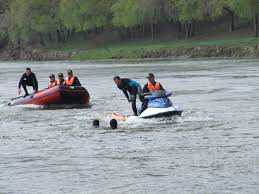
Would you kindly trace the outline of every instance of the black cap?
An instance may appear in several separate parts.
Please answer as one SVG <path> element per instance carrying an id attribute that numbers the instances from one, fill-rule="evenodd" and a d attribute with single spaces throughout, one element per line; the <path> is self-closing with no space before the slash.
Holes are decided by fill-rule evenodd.
<path id="1" fill-rule="evenodd" d="M 50 74 L 49 78 L 55 78 L 55 75 L 54 74 Z"/>
<path id="2" fill-rule="evenodd" d="M 68 69 L 67 72 L 67 74 L 73 74 L 73 73 L 72 69 Z"/>
<path id="3" fill-rule="evenodd" d="M 64 77 L 63 73 L 58 73 L 58 77 Z"/>
<path id="4" fill-rule="evenodd" d="M 149 73 L 147 77 L 145 78 L 151 78 L 155 77 L 153 73 Z"/>
<path id="5" fill-rule="evenodd" d="M 27 67 L 26 70 L 31 71 L 31 68 Z"/>
<path id="6" fill-rule="evenodd" d="M 116 76 L 112 79 L 115 80 L 119 80 L 122 79 L 118 76 Z"/>

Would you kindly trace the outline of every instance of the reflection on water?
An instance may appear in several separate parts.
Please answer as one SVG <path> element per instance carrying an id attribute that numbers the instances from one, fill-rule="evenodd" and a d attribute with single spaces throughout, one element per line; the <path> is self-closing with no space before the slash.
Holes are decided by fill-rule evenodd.
<path id="1" fill-rule="evenodd" d="M 12 63 L 1 62 L 0 77 L 0 92 L 0 193 L 258 193 L 259 163 L 258 101 L 259 79 L 259 60 L 192 60 L 180 61 L 154 61 L 130 63 L 82 63 L 57 62 L 29 63 L 18 62 Z M 72 68 L 79 77 L 83 85 L 87 87 L 91 95 L 92 108 L 88 109 L 71 109 L 43 110 L 19 107 L 10 107 L 6 106 L 10 98 L 17 96 L 16 85 L 20 75 L 26 66 L 31 66 L 40 81 L 40 88 L 46 88 L 49 73 L 64 72 L 68 68 Z M 126 122 L 119 122 L 119 130 L 112 130 L 108 128 L 111 113 L 118 112 L 127 115 L 131 114 L 130 106 L 124 98 L 123 94 L 114 86 L 112 79 L 114 75 L 133 78 L 142 84 L 146 83 L 145 76 L 150 72 L 154 72 L 159 80 L 166 89 L 174 91 L 173 101 L 182 106 L 185 110 L 182 118 L 144 120 L 133 117 Z M 92 127 L 92 119 L 100 119 L 101 126 L 98 130 Z"/>

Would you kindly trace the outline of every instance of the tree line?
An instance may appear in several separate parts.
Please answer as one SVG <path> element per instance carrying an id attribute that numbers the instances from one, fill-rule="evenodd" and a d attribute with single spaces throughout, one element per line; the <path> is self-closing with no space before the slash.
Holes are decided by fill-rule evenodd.
<path id="1" fill-rule="evenodd" d="M 20 45 L 36 41 L 43 45 L 48 41 L 65 42 L 72 39 L 77 35 L 88 37 L 109 30 L 114 30 L 123 38 L 129 38 L 144 37 L 148 35 L 153 39 L 156 39 L 156 34 L 162 24 L 172 25 L 180 33 L 187 38 L 191 37 L 195 33 L 194 28 L 197 23 L 204 22 L 210 23 L 215 21 L 220 18 L 226 18 L 229 22 L 229 30 L 234 31 L 236 27 L 236 19 L 241 18 L 249 21 L 254 30 L 255 36 L 259 36 L 258 24 L 259 6 L 259 0 L 0 0 L 0 45 L 3 40 L 14 45 Z"/>

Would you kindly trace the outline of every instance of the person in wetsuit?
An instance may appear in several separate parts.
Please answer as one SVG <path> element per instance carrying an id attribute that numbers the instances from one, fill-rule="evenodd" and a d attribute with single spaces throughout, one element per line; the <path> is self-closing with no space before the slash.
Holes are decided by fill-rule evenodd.
<path id="1" fill-rule="evenodd" d="M 155 79 L 155 75 L 153 73 L 149 73 L 147 77 L 148 81 L 146 85 L 145 83 L 143 90 L 143 94 L 144 96 L 150 94 L 152 92 L 160 91 L 162 91 L 160 90 L 165 91 L 165 90 L 161 84 L 161 83 L 156 81 Z M 147 108 L 148 104 L 148 100 L 144 99 L 142 104 L 141 111 L 142 112 Z"/>
<path id="2" fill-rule="evenodd" d="M 136 105 L 136 100 L 138 94 L 140 101 L 142 101 L 142 96 L 141 98 L 142 90 L 140 84 L 133 80 L 125 78 L 120 78 L 119 76 L 115 76 L 113 79 L 118 88 L 123 91 L 124 94 L 128 101 L 131 103 L 133 112 L 135 116 L 138 116 L 138 113 Z"/>
<path id="3" fill-rule="evenodd" d="M 77 77 L 73 75 L 73 71 L 70 69 L 68 70 L 67 71 L 67 78 L 65 82 L 65 85 L 70 86 L 81 86 L 81 84 L 78 78 L 79 77 Z"/>
<path id="4" fill-rule="evenodd" d="M 27 88 L 27 86 L 31 86 L 33 89 L 33 90 L 35 94 L 38 90 L 38 82 L 36 76 L 31 70 L 31 68 L 26 68 L 26 72 L 21 76 L 18 86 L 18 93 L 20 96 L 21 92 L 21 86 L 23 87 L 25 94 L 25 96 L 28 96 L 29 94 Z"/>

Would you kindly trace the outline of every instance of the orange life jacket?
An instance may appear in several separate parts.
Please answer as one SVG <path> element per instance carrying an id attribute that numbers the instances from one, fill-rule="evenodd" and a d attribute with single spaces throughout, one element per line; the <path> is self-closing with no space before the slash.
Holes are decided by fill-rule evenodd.
<path id="1" fill-rule="evenodd" d="M 69 79 L 68 77 L 65 82 L 67 86 L 72 86 L 74 82 L 75 78 L 75 76 L 74 76 Z"/>
<path id="2" fill-rule="evenodd" d="M 157 83 L 154 85 L 150 82 L 148 82 L 148 86 L 147 87 L 150 92 L 158 91 L 161 90 L 161 86 L 159 82 L 155 82 Z"/>
<path id="3" fill-rule="evenodd" d="M 58 83 L 56 80 L 52 82 L 49 82 L 48 87 L 49 88 L 51 88 L 57 85 Z"/>

